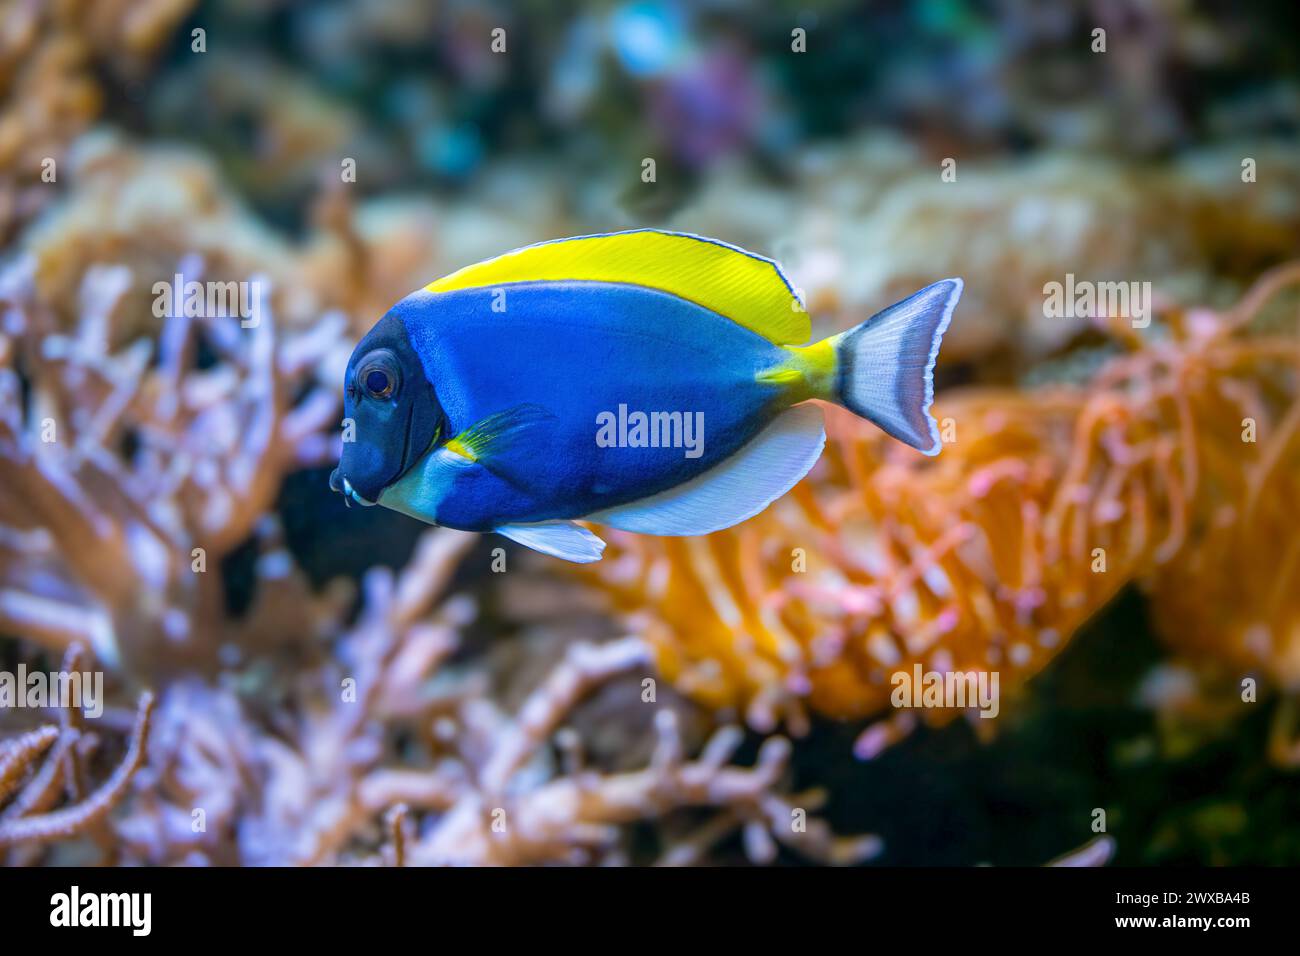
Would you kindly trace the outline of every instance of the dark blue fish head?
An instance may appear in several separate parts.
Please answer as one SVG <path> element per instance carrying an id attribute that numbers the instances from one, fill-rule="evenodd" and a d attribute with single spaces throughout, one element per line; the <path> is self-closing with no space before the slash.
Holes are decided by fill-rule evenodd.
<path id="1" fill-rule="evenodd" d="M 329 480 L 332 489 L 363 505 L 375 504 L 383 490 L 404 475 L 437 440 L 444 422 L 444 414 L 401 319 L 390 312 L 360 341 L 349 360 L 344 383 L 344 429 L 341 461 Z"/>

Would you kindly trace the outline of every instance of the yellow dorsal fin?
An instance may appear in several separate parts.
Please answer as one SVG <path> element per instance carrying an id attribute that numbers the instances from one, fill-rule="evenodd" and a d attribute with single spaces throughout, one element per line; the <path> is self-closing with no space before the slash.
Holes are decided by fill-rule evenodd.
<path id="1" fill-rule="evenodd" d="M 554 281 L 585 281 L 627 283 L 661 290 L 710 309 L 777 344 L 803 344 L 812 332 L 801 300 L 775 262 L 716 240 L 687 234 L 648 229 L 556 240 L 528 246 L 462 269 L 424 287 L 433 293 L 519 282 Z"/>

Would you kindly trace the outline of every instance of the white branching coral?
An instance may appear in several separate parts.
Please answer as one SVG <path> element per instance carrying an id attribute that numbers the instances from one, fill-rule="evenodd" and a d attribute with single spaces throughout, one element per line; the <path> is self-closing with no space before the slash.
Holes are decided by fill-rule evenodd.
<path id="1" fill-rule="evenodd" d="M 82 313 L 71 329 L 34 287 L 31 259 L 20 258 L 0 278 L 4 325 L 0 340 L 0 627 L 35 639 L 57 651 L 80 641 L 107 663 L 157 669 L 177 660 L 202 664 L 229 635 L 219 576 L 201 573 L 252 536 L 271 533 L 264 522 L 286 472 L 328 459 L 338 403 L 335 389 L 316 377 L 323 361 L 341 342 L 341 319 L 298 334 L 283 334 L 266 311 L 255 327 L 242 328 L 238 318 L 195 318 L 178 315 L 160 319 L 157 338 L 137 337 L 114 349 L 126 312 L 115 307 L 134 278 L 124 266 L 90 268 L 81 280 Z M 209 367 L 198 367 L 199 340 L 217 359 Z"/>
<path id="2" fill-rule="evenodd" d="M 99 746 L 98 735 L 90 731 L 80 710 L 72 705 L 59 708 L 59 724 L 42 726 L 0 744 L 0 852 L 15 847 L 15 853 L 30 853 L 42 845 L 88 835 L 100 843 L 111 863 L 116 844 L 107 833 L 108 814 L 127 796 L 132 779 L 144 762 L 154 707 L 153 695 L 142 694 L 125 756 L 106 781 L 93 791 L 88 791 L 86 763 Z M 63 657 L 62 672 L 76 671 L 82 652 L 74 644 Z"/>
<path id="3" fill-rule="evenodd" d="M 440 529 L 426 533 L 411 563 L 399 576 L 380 568 L 366 576 L 364 611 L 340 636 L 335 657 L 315 674 L 272 693 L 241 694 L 232 683 L 175 682 L 163 690 L 149 767 L 138 778 L 139 792 L 117 830 L 126 857 L 146 863 L 366 864 L 399 861 L 413 865 L 491 865 L 607 863 L 629 860 L 629 824 L 663 823 L 662 862 L 695 863 L 716 843 L 739 829 L 754 860 L 771 860 L 779 843 L 811 858 L 832 862 L 855 862 L 876 853 L 876 838 L 838 838 L 810 814 L 820 807 L 821 794 L 783 795 L 790 744 L 776 737 L 765 742 L 752 768 L 731 763 L 742 736 L 737 728 L 724 728 L 693 758 L 687 758 L 670 705 L 642 703 L 638 682 L 626 685 L 633 706 L 656 706 L 654 756 L 643 768 L 619 772 L 582 764 L 569 720 L 589 693 L 649 668 L 649 649 L 630 636 L 598 645 L 574 644 L 514 712 L 493 697 L 481 671 L 449 664 L 475 608 L 465 594 L 444 598 L 444 588 L 474 536 Z M 666 823 L 676 812 L 692 808 L 713 811 L 703 825 L 675 833 Z"/>

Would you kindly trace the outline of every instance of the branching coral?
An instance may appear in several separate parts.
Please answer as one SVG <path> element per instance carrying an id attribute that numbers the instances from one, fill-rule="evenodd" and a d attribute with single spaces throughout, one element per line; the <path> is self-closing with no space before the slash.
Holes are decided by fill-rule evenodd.
<path id="1" fill-rule="evenodd" d="M 208 165 L 182 152 L 133 150 L 107 135 L 83 139 L 76 162 L 76 188 L 24 235 L 23 252 L 6 263 L 0 285 L 4 322 L 0 330 L 0 625 L 56 648 L 83 641 L 104 661 L 157 672 L 177 664 L 211 666 L 220 646 L 283 630 L 283 608 L 302 608 L 309 631 L 317 604 L 299 577 L 277 571 L 278 531 L 268 514 L 287 472 L 330 459 L 339 405 L 336 382 L 349 347 L 346 318 L 300 290 L 297 253 L 227 197 Z M 219 568 L 224 558 L 252 537 L 265 552 L 261 609 L 279 609 L 279 620 L 233 625 L 226 612 Z M 175 291 L 200 280 L 243 290 L 244 313 L 210 309 L 197 316 L 174 308 Z M 158 282 L 166 291 L 160 310 Z"/>
<path id="2" fill-rule="evenodd" d="M 1200 553 L 1203 526 L 1221 519 L 1224 503 L 1240 500 L 1260 522 L 1240 529 L 1252 539 L 1282 538 L 1276 520 L 1289 506 L 1293 468 L 1277 467 L 1294 431 L 1300 352 L 1295 336 L 1237 336 L 1237 318 L 1201 311 L 1171 318 L 1177 337 L 1142 339 L 1127 331 L 1137 351 L 1110 362 L 1086 388 L 1051 388 L 1036 392 L 985 390 L 947 397 L 935 408 L 949 442 L 937 459 L 924 459 L 844 414 L 830 414 L 828 452 L 807 481 L 756 519 L 707 538 L 661 539 L 621 534 L 592 574 L 655 645 L 660 666 L 686 690 L 715 706 L 746 707 L 750 724 L 767 729 L 783 716 L 799 728 L 805 703 L 824 715 L 859 718 L 885 711 L 898 671 L 998 671 L 1004 695 L 1044 666 L 1082 623 L 1125 585 Z M 859 752 L 872 754 L 910 726 L 916 713 L 907 709 L 862 735 Z M 1201 607 L 1216 593 L 1182 589 L 1188 606 Z M 1259 442 L 1242 441 L 1245 417 L 1260 422 Z M 1266 616 L 1280 610 L 1277 600 L 1253 609 Z M 1290 654 L 1276 645 L 1267 652 L 1281 664 Z M 1260 576 L 1254 585 L 1270 593 L 1274 578 Z M 925 716 L 945 720 L 952 710 L 930 710 Z"/>
<path id="3" fill-rule="evenodd" d="M 29 861 L 34 843 L 65 843 L 85 832 L 120 863 L 322 864 L 402 858 L 408 864 L 513 864 L 613 861 L 628 857 L 629 822 L 663 821 L 662 860 L 693 863 L 737 829 L 754 860 L 771 860 L 779 843 L 821 861 L 850 862 L 879 851 L 878 839 L 839 839 L 809 815 L 820 807 L 821 793 L 782 794 L 790 744 L 778 738 L 766 741 L 753 767 L 731 765 L 742 736 L 736 728 L 723 728 L 689 761 L 670 706 L 642 703 L 640 683 L 622 683 L 630 706 L 654 710 L 655 757 L 641 770 L 605 770 L 581 764 L 566 722 L 589 693 L 650 669 L 650 649 L 638 639 L 572 647 L 516 711 L 494 702 L 477 670 L 457 676 L 448 662 L 474 609 L 467 597 L 441 597 L 474 536 L 440 530 L 427 533 L 402 576 L 377 568 L 365 578 L 363 612 L 345 629 L 338 601 L 319 631 L 337 642 L 333 656 L 295 675 L 253 667 L 223 671 L 218 681 L 176 677 L 161 687 L 146 766 L 141 767 L 151 702 L 146 698 L 126 761 L 101 789 L 72 808 L 38 815 L 67 771 L 61 769 L 86 730 L 70 716 L 62 732 L 51 728 L 21 737 L 4 751 L 6 787 L 46 749 L 53 753 L 20 791 L 0 828 L 0 844 L 17 844 Z M 267 618 L 255 610 L 243 623 L 263 662 L 274 659 L 274 644 L 255 632 Z M 716 812 L 690 830 L 675 815 L 692 807 Z M 126 814 L 101 831 L 110 809 L 124 800 Z M 280 572 L 262 583 L 273 594 Z"/>
<path id="4" fill-rule="evenodd" d="M 98 117 L 104 97 L 99 80 L 105 69 L 122 77 L 137 77 L 193 5 L 193 0 L 99 0 L 91 5 L 67 0 L 6 0 L 0 6 L 0 237 L 33 214 L 53 193 L 59 179 L 59 167 L 71 142 Z"/>
<path id="5" fill-rule="evenodd" d="M 666 819 L 685 808 L 714 809 L 713 818 L 662 843 L 664 862 L 695 862 L 714 844 L 739 828 L 754 859 L 771 859 L 778 842 L 814 859 L 851 863 L 879 850 L 875 838 L 838 838 L 810 815 L 820 806 L 821 794 L 782 795 L 789 744 L 777 737 L 765 743 L 752 769 L 729 763 L 742 737 L 736 728 L 720 730 L 695 759 L 686 759 L 673 712 L 664 705 L 642 704 L 639 684 L 625 682 L 623 692 L 639 707 L 656 708 L 654 759 L 643 769 L 621 772 L 580 765 L 566 725 L 589 692 L 649 668 L 649 649 L 633 637 L 595 646 L 575 644 L 514 714 L 494 702 L 478 673 L 455 675 L 448 663 L 474 607 L 465 596 L 443 599 L 443 591 L 474 536 L 448 531 L 427 532 L 415 557 L 399 577 L 378 568 L 366 577 L 364 611 L 339 637 L 334 662 L 272 690 L 266 686 L 240 686 L 232 672 L 218 685 L 187 679 L 163 687 L 147 765 L 140 773 L 125 816 L 115 822 L 114 843 L 125 861 L 156 863 L 372 863 L 399 858 L 407 864 L 492 864 L 612 862 L 628 856 L 628 823 Z M 28 740 L 30 749 L 49 747 L 52 737 Z"/>
<path id="6" fill-rule="evenodd" d="M 107 780 L 92 792 L 87 792 L 85 764 L 100 743 L 96 734 L 89 731 L 80 710 L 67 706 L 60 711 L 60 725 L 46 725 L 0 744 L 0 802 L 13 795 L 0 814 L 0 850 L 17 847 L 27 852 L 42 844 L 69 840 L 89 833 L 112 853 L 112 840 L 105 840 L 105 825 L 110 813 L 127 796 L 132 779 L 144 763 L 155 700 L 146 692 L 141 697 L 125 757 Z M 74 645 L 64 656 L 62 670 L 69 673 L 77 668 L 81 651 Z M 60 809 L 51 809 L 65 796 L 68 804 Z"/>
<path id="7" fill-rule="evenodd" d="M 68 178 L 73 185 L 59 203 L 49 208 L 22 236 L 21 247 L 34 258 L 36 293 L 54 310 L 64 325 L 73 326 L 82 314 L 81 282 L 95 268 L 115 266 L 129 268 L 131 279 L 119 293 L 106 344 L 115 349 L 140 336 L 156 337 L 159 325 L 154 312 L 154 282 L 172 281 L 179 270 L 189 279 L 236 281 L 260 277 L 279 326 L 296 329 L 312 325 L 335 303 L 322 300 L 313 285 L 303 281 L 296 249 L 249 212 L 229 191 L 209 160 L 180 147 L 136 147 L 106 128 L 79 138 L 69 155 Z"/>
<path id="8" fill-rule="evenodd" d="M 331 450 L 325 435 L 338 413 L 333 387 L 311 387 L 325 354 L 339 343 L 341 321 L 296 335 L 282 334 L 269 314 L 254 328 L 243 329 L 238 319 L 169 317 L 158 324 L 157 340 L 141 338 L 112 349 L 127 314 L 115 307 L 133 278 L 126 266 L 91 268 L 80 283 L 85 309 L 71 329 L 35 290 L 30 259 L 13 263 L 3 280 L 7 322 L 0 345 L 0 625 L 58 648 L 84 641 L 109 663 L 125 657 L 129 667 L 166 667 L 169 661 L 213 655 L 228 636 L 219 576 L 205 572 L 251 535 L 272 536 L 275 529 L 263 521 L 286 471 L 323 459 Z M 198 368 L 199 339 L 219 357 L 215 366 Z"/>

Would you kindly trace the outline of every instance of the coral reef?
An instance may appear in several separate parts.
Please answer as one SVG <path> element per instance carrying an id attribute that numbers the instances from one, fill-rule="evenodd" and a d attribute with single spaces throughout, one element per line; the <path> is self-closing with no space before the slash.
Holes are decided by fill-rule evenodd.
<path id="1" fill-rule="evenodd" d="M 112 706 L 94 725 L 67 707 L 58 728 L 23 729 L 4 749 L 5 807 L 0 839 L 10 862 L 413 864 L 624 862 L 649 856 L 667 863 L 697 863 L 737 832 L 751 860 L 771 861 L 783 846 L 806 858 L 841 863 L 868 858 L 880 849 L 874 837 L 838 838 L 813 815 L 825 795 L 787 792 L 790 744 L 777 736 L 763 742 L 751 767 L 738 752 L 748 739 L 737 727 L 714 726 L 705 735 L 686 701 L 644 702 L 637 681 L 650 673 L 650 649 L 636 637 L 591 646 L 572 639 L 489 670 L 453 659 L 475 617 L 475 597 L 444 594 L 476 536 L 428 532 L 400 574 L 374 567 L 364 577 L 359 611 L 352 582 L 339 578 L 314 587 L 289 550 L 275 504 L 286 476 L 336 456 L 337 381 L 358 316 L 415 258 L 366 269 L 374 243 L 399 246 L 406 231 L 390 218 L 367 239 L 365 217 L 336 193 L 323 196 L 318 230 L 296 246 L 278 238 L 228 196 L 209 164 L 179 150 L 137 150 L 97 133 L 74 151 L 77 186 L 30 227 L 0 276 L 0 631 L 25 639 L 20 660 L 63 657 L 65 670 L 87 651 L 109 675 Z M 256 323 L 235 315 L 157 314 L 153 283 L 201 279 L 248 284 L 261 299 Z M 607 748 L 582 717 L 583 700 L 597 691 L 620 700 L 620 746 Z M 231 606 L 227 566 L 237 551 L 256 554 L 247 607 Z M 83 768 L 129 733 L 124 760 L 93 793 Z M 501 690 L 507 673 L 530 674 L 529 692 L 517 702 Z M 134 729 L 120 701 L 148 686 Z M 651 824 L 656 834 L 649 850 L 637 824 Z"/>
<path id="2" fill-rule="evenodd" d="M 194 0 L 99 0 L 91 5 L 67 0 L 6 0 L 0 7 L 0 238 L 7 238 L 14 228 L 30 218 L 53 193 L 60 165 L 70 144 L 100 115 L 105 95 L 100 78 L 107 73 L 120 82 L 139 81 L 159 49 L 194 5 Z"/>
<path id="3" fill-rule="evenodd" d="M 242 329 L 237 318 L 188 319 L 181 314 L 158 322 L 157 340 L 131 337 L 122 327 L 140 314 L 118 308 L 122 292 L 133 285 L 130 265 L 90 266 L 77 284 L 84 307 L 71 328 L 36 290 L 33 259 L 13 261 L 3 278 L 4 334 L 0 336 L 0 525 L 0 625 L 59 649 L 77 642 L 88 644 L 103 662 L 162 671 L 179 659 L 205 657 L 210 664 L 229 630 L 219 576 L 202 573 L 255 533 L 264 537 L 275 532 L 264 520 L 286 471 L 324 460 L 333 451 L 325 432 L 335 424 L 338 402 L 333 385 L 313 384 L 330 349 L 341 345 L 341 319 L 296 335 L 278 330 L 270 314 L 254 328 Z M 210 368 L 198 368 L 199 339 L 221 359 Z"/>
<path id="4" fill-rule="evenodd" d="M 45 844 L 87 835 L 113 860 L 117 848 L 109 829 L 108 814 L 127 796 L 132 779 L 145 761 L 154 707 L 152 694 L 141 695 L 126 754 L 117 768 L 98 789 L 87 793 L 86 771 L 101 742 L 76 705 L 59 708 L 59 725 L 46 725 L 10 740 L 0 741 L 0 804 L 11 797 L 0 813 L 0 851 L 13 847 L 20 858 L 30 859 L 34 851 Z M 78 670 L 82 651 L 74 644 L 64 656 L 60 669 L 66 674 Z M 68 804 L 55 810 L 62 796 Z"/>
<path id="5" fill-rule="evenodd" d="M 1114 323 L 1112 332 L 1134 350 L 1103 365 L 1087 386 L 1058 386 L 1032 391 L 988 389 L 946 394 L 935 408 L 947 442 L 938 459 L 924 459 L 846 415 L 829 409 L 827 455 L 793 493 L 751 521 L 705 538 L 673 540 L 614 534 L 605 561 L 586 570 L 655 646 L 660 665 L 684 690 L 716 707 L 744 708 L 750 725 L 768 730 L 783 718 L 799 730 L 805 706 L 830 717 L 861 718 L 886 711 L 896 671 L 998 671 L 1007 697 L 1052 659 L 1078 627 L 1128 583 L 1156 578 L 1156 617 L 1167 607 L 1179 646 L 1207 648 L 1244 666 L 1265 667 L 1273 681 L 1291 687 L 1295 628 L 1281 590 L 1295 569 L 1283 519 L 1292 503 L 1300 351 L 1294 331 L 1261 333 L 1246 327 L 1284 283 L 1271 275 L 1231 313 L 1197 310 L 1167 315 L 1171 337 L 1147 336 Z M 858 752 L 872 755 L 913 725 L 918 712 L 904 709 L 861 735 Z M 1237 564 L 1251 550 L 1254 573 L 1238 571 L 1207 590 L 1193 583 Z M 1224 650 L 1223 614 L 1239 621 L 1230 649 Z M 1220 609 L 1193 627 L 1183 625 L 1208 605 Z M 923 710 L 926 718 L 948 720 L 952 710 Z"/>
<path id="6" fill-rule="evenodd" d="M 812 817 L 824 796 L 783 792 L 789 742 L 768 738 L 751 768 L 731 762 L 743 736 L 734 726 L 718 729 L 695 757 L 688 757 L 673 707 L 642 702 L 640 682 L 624 682 L 622 693 L 652 714 L 653 755 L 644 768 L 608 771 L 583 758 L 580 735 L 570 726 L 585 697 L 625 675 L 638 677 L 649 669 L 649 648 L 635 637 L 594 645 L 574 643 L 516 710 L 508 711 L 486 690 L 483 673 L 460 672 L 449 663 L 475 607 L 469 596 L 444 593 L 474 535 L 442 530 L 426 532 L 413 559 L 400 575 L 378 568 L 366 575 L 364 608 L 350 628 L 335 619 L 335 652 L 316 668 L 289 673 L 227 667 L 216 681 L 176 678 L 160 688 L 157 706 L 145 695 L 126 759 L 105 784 L 79 801 L 68 809 L 37 815 L 76 774 L 67 771 L 85 725 L 70 711 L 62 727 L 32 731 L 7 742 L 0 754 L 0 776 L 6 792 L 22 785 L 0 823 L 0 848 L 11 845 L 11 861 L 35 862 L 44 843 L 57 863 L 101 849 L 112 862 L 162 864 L 511 864 L 627 862 L 631 856 L 629 823 L 665 821 L 655 852 L 664 864 L 694 863 L 737 829 L 754 861 L 773 860 L 780 843 L 809 858 L 832 863 L 856 862 L 879 852 L 874 837 L 838 838 Z M 22 775 L 46 749 L 51 752 L 41 769 Z M 702 820 L 679 815 L 692 807 L 707 812 Z"/>
<path id="7" fill-rule="evenodd" d="M 1243 679 L 1250 678 L 1285 694 L 1275 720 L 1270 745 L 1272 759 L 1283 766 L 1300 766 L 1300 613 L 1294 597 L 1300 590 L 1300 547 L 1291 531 L 1300 478 L 1300 402 L 1293 401 L 1300 362 L 1300 341 L 1294 337 L 1271 340 L 1248 340 L 1215 356 L 1220 369 L 1239 371 L 1256 361 L 1262 348 L 1272 353 L 1271 370 L 1248 385 L 1233 379 L 1218 386 L 1227 429 L 1235 425 L 1259 453 L 1245 456 L 1235 447 L 1222 450 L 1238 457 L 1215 469 L 1216 488 L 1205 504 L 1202 518 L 1191 531 L 1193 545 L 1182 560 L 1161 567 L 1150 579 L 1153 624 L 1172 649 L 1198 673 L 1190 689 L 1153 697 L 1153 705 L 1171 712 L 1189 707 L 1202 722 L 1213 723 L 1225 707 L 1243 698 Z M 1234 321 L 1243 324 L 1285 287 L 1300 285 L 1300 263 L 1272 270 L 1235 312 Z"/>
<path id="8" fill-rule="evenodd" d="M 542 5 L 158 0 L 0 0 L 0 665 L 104 671 L 107 709 L 98 719 L 72 706 L 0 709 L 0 863 L 421 865 L 814 862 L 1295 862 L 1294 789 L 1283 770 L 1300 764 L 1300 550 L 1291 526 L 1300 464 L 1300 351 L 1294 325 L 1300 209 L 1293 13 L 1107 3 L 1064 7 L 949 5 L 611 3 L 557 12 Z M 576 574 L 497 542 L 343 508 L 324 487 L 337 447 L 340 375 L 351 345 L 394 301 L 438 275 L 535 240 L 651 224 L 717 236 L 782 260 L 824 336 L 946 274 L 968 280 L 936 377 L 947 448 L 929 461 L 832 409 L 826 457 L 805 483 L 754 520 L 705 539 L 612 535 L 606 561 Z M 953 710 L 890 710 L 891 674 L 912 668 L 999 674 L 1009 721 L 952 721 Z M 1044 284 L 1065 279 L 1151 281 L 1156 319 L 1146 330 L 1044 310 Z M 194 282 L 248 289 L 259 316 L 159 314 L 157 285 Z M 1079 823 L 1093 806 L 1117 806 L 1114 834 L 1095 838 Z M 1095 23 L 1112 34 L 1104 57 L 1086 42 Z M 199 52 L 181 25 L 204 28 L 209 47 Z M 1242 707 L 1251 680 L 1264 705 Z"/>
<path id="9" fill-rule="evenodd" d="M 467 545 L 431 535 L 398 581 L 372 571 L 359 619 L 347 623 L 354 590 L 343 580 L 315 589 L 290 555 L 273 505 L 287 474 L 333 458 L 337 373 L 357 328 L 424 270 L 473 253 L 443 236 L 463 233 L 456 207 L 395 210 L 324 189 L 304 241 L 288 244 L 228 196 L 210 164 L 175 149 L 138 150 L 98 133 L 71 154 L 78 184 L 33 225 L 1 275 L 0 626 L 57 654 L 85 645 L 121 680 L 156 687 L 157 710 L 147 765 L 117 783 L 88 831 L 113 859 L 142 862 L 612 862 L 630 859 L 629 823 L 654 820 L 664 862 L 695 862 L 738 829 L 752 859 L 771 859 L 780 843 L 809 858 L 842 861 L 871 855 L 879 844 L 789 827 L 791 812 L 816 810 L 819 795 L 783 796 L 788 743 L 771 737 L 753 769 L 728 763 L 743 735 L 725 724 L 731 710 L 758 732 L 806 732 L 809 712 L 859 720 L 886 712 L 893 670 L 999 670 L 1008 697 L 1049 662 L 1079 626 L 1131 581 L 1150 585 L 1157 622 L 1180 651 L 1291 688 L 1294 632 L 1273 576 L 1254 575 L 1248 602 L 1223 582 L 1224 569 L 1252 559 L 1286 571 L 1295 562 L 1277 528 L 1292 489 L 1296 354 L 1287 327 L 1252 321 L 1292 274 L 1275 274 L 1234 311 L 1165 309 L 1169 337 L 1106 325 L 1110 357 L 1087 385 L 946 392 L 936 410 L 954 438 L 938 460 L 923 460 L 847 416 L 830 413 L 828 455 L 807 482 L 756 520 L 703 540 L 618 536 L 595 574 L 637 636 L 590 648 L 566 641 L 558 669 L 514 660 L 532 675 L 531 699 L 427 690 L 458 670 L 447 661 L 468 618 L 463 603 L 395 607 L 401 588 L 440 587 Z M 577 761 L 583 735 L 562 726 L 587 692 L 655 667 L 722 719 L 712 738 L 676 726 L 683 701 L 632 727 L 645 765 Z M 251 282 L 264 300 L 263 322 L 245 329 L 235 317 L 152 318 L 152 283 L 177 276 Z M 238 548 L 257 552 L 252 605 L 233 612 L 220 568 Z M 915 726 L 916 712 L 902 711 L 868 726 L 857 753 L 875 755 Z M 45 804 L 57 788 L 48 769 L 28 789 Z M 682 812 L 701 805 L 717 812 L 692 827 Z M 1242 442 L 1244 417 L 1258 422 L 1258 443 Z M 358 681 L 353 702 L 339 697 L 346 677 Z M 86 852 L 76 840 L 53 854 Z"/>
<path id="10" fill-rule="evenodd" d="M 1182 654 L 1199 659 L 1210 658 L 1237 675 L 1256 672 L 1285 691 L 1300 692 L 1300 610 L 1292 599 L 1300 585 L 1300 544 L 1289 531 L 1300 484 L 1300 403 L 1293 397 L 1300 371 L 1300 339 L 1253 337 L 1215 351 L 1211 358 L 1222 377 L 1217 383 L 1224 429 L 1237 428 L 1245 445 L 1220 449 L 1226 460 L 1205 462 L 1217 486 L 1203 517 L 1191 531 L 1192 545 L 1186 559 L 1161 568 L 1150 585 L 1157 626 Z M 1237 309 L 1237 321 L 1246 322 L 1267 299 L 1285 287 L 1300 285 L 1300 264 L 1290 264 L 1264 278 L 1254 296 Z M 1252 373 L 1265 355 L 1269 364 Z"/>
<path id="11" fill-rule="evenodd" d="M 34 259 L 35 292 L 55 311 L 62 326 L 69 329 L 80 319 L 82 278 L 95 266 L 120 266 L 130 270 L 130 281 L 124 281 L 112 314 L 110 348 L 141 338 L 157 339 L 159 326 L 154 310 L 154 281 L 172 281 L 178 271 L 191 273 L 185 277 L 230 281 L 262 276 L 279 326 L 313 325 L 322 313 L 338 303 L 324 299 L 303 276 L 298 250 L 269 228 L 230 193 L 211 162 L 191 150 L 166 146 L 136 147 L 115 131 L 103 128 L 81 138 L 69 152 L 67 167 L 72 187 L 21 236 L 20 248 Z"/>
<path id="12" fill-rule="evenodd" d="M 57 650 L 74 641 L 87 642 L 103 660 L 160 673 L 177 664 L 211 666 L 220 647 L 276 628 L 231 622 L 217 575 L 196 574 L 196 566 L 216 567 L 254 535 L 269 553 L 279 550 L 276 520 L 268 516 L 285 474 L 337 458 L 338 382 L 355 334 L 432 270 L 446 248 L 431 211 L 396 211 L 382 204 L 356 209 L 339 190 L 322 192 L 315 229 L 300 245 L 289 244 L 232 199 L 209 163 L 189 152 L 169 148 L 137 149 L 109 132 L 84 137 L 70 158 L 76 186 L 29 228 L 0 277 L 0 419 L 0 584 L 0 622 Z M 199 281 L 245 285 L 260 303 L 261 321 L 247 329 L 237 316 L 158 315 L 155 284 Z M 314 607 L 301 582 L 288 576 L 267 583 L 289 595 L 265 605 Z M 461 211 L 449 209 L 443 225 L 464 235 L 458 256 L 480 244 Z"/>

